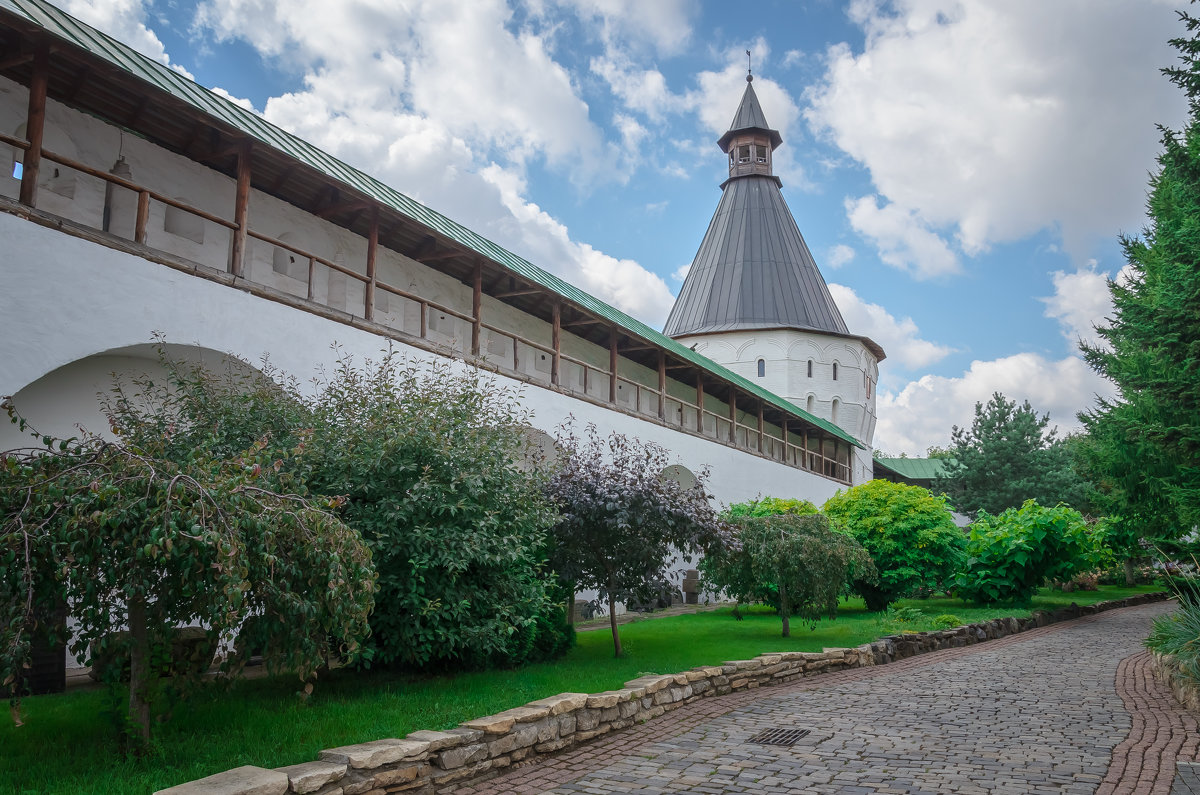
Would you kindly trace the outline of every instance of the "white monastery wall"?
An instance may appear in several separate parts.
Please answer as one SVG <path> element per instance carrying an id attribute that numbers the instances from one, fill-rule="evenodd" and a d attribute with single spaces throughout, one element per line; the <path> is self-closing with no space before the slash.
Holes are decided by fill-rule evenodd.
<path id="1" fill-rule="evenodd" d="M 377 358 L 390 342 L 378 335 L 238 290 L 35 224 L 0 212 L 0 239 L 5 241 L 4 291 L 0 291 L 0 314 L 5 326 L 4 366 L 0 370 L 0 395 L 13 395 L 17 408 L 45 433 L 70 435 L 79 420 L 104 430 L 95 395 L 109 383 L 108 372 L 143 372 L 154 363 L 148 344 L 155 333 L 162 333 L 170 344 L 196 346 L 211 355 L 230 353 L 255 363 L 266 353 L 274 365 L 303 379 L 319 367 L 331 368 L 338 355 L 330 346 L 336 342 L 351 356 Z M 525 384 L 522 399 L 532 413 L 532 426 L 551 433 L 572 415 L 578 423 L 595 423 L 602 432 L 614 430 L 662 445 L 693 471 L 710 466 L 712 491 L 720 502 L 729 503 L 769 494 L 802 497 L 821 504 L 838 490 L 839 483 L 734 448 L 584 401 L 558 391 Z M 11 425 L 0 428 L 0 450 L 28 443 Z M 440 356 L 393 340 L 395 348 L 410 359 L 429 361 Z M 499 382 L 518 387 L 522 382 L 497 374 Z"/>

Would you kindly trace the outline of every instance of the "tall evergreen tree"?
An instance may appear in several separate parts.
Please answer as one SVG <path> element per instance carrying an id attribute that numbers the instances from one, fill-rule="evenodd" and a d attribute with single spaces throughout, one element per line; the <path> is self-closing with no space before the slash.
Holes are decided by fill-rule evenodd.
<path id="1" fill-rule="evenodd" d="M 1017 508 L 1031 498 L 1048 507 L 1063 502 L 1081 511 L 1090 511 L 1090 489 L 1074 469 L 1070 441 L 1057 438 L 1055 428 L 1048 429 L 1049 414 L 1038 415 L 1027 400 L 1020 406 L 997 391 L 986 405 L 977 402 L 971 428 L 953 427 L 950 454 L 945 460 L 943 473 L 937 483 L 958 510 L 971 514 L 983 510 L 995 514 L 1009 508 Z"/>
<path id="2" fill-rule="evenodd" d="M 1160 171 L 1151 177 L 1148 210 L 1150 222 L 1141 237 L 1121 237 L 1129 268 L 1128 278 L 1108 284 L 1114 303 L 1114 317 L 1097 329 L 1106 344 L 1081 346 L 1088 364 L 1116 385 L 1118 396 L 1080 415 L 1093 441 L 1083 447 L 1087 472 L 1096 482 L 1127 538 L 1176 538 L 1200 524 L 1200 18 L 1179 13 L 1189 35 L 1170 41 L 1180 54 L 1181 66 L 1161 70 L 1188 95 L 1189 117 L 1182 133 L 1160 126 L 1163 150 L 1158 159 Z"/>

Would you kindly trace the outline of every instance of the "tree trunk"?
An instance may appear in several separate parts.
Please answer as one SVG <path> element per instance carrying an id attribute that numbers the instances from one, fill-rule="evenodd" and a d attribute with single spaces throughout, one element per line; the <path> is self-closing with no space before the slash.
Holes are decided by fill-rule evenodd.
<path id="1" fill-rule="evenodd" d="M 567 621 L 569 625 L 573 627 L 576 621 L 575 610 L 575 602 L 576 602 L 574 589 L 573 588 L 568 599 L 567 610 Z"/>
<path id="2" fill-rule="evenodd" d="M 1133 586 L 1136 582 L 1136 577 L 1135 558 L 1129 557 L 1124 560 L 1124 570 L 1126 586 Z"/>
<path id="3" fill-rule="evenodd" d="M 782 622 L 782 637 L 790 637 L 790 605 L 788 599 L 786 587 L 782 584 L 779 585 L 780 607 L 780 611 Z"/>
<path id="4" fill-rule="evenodd" d="M 131 638 L 130 655 L 129 716 L 130 725 L 127 730 L 130 749 L 135 756 L 142 756 L 150 747 L 150 706 L 147 697 L 147 689 L 152 678 L 149 642 L 145 602 L 143 598 L 132 598 L 128 606 L 129 629 Z"/>
<path id="5" fill-rule="evenodd" d="M 618 632 L 615 608 L 615 598 L 613 592 L 610 587 L 608 598 L 608 602 L 611 630 L 613 638 L 615 654 L 618 658 L 622 656 L 622 648 Z"/>

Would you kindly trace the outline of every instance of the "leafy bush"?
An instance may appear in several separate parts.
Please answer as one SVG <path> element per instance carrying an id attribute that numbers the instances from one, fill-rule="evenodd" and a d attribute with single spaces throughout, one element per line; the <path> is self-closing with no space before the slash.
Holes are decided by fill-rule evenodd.
<path id="1" fill-rule="evenodd" d="M 358 656 L 376 590 L 370 552 L 359 535 L 329 511 L 333 503 L 275 491 L 263 475 L 284 461 L 263 457 L 260 445 L 231 460 L 196 451 L 183 465 L 164 456 L 169 438 L 141 432 L 137 446 L 110 443 L 91 437 L 82 441 L 45 439 L 46 448 L 5 452 L 0 464 L 0 687 L 13 685 L 28 658 L 30 635 L 41 630 L 35 618 L 69 602 L 75 622 L 72 650 L 79 656 L 116 652 L 130 655 L 128 702 L 117 720 L 128 748 L 139 755 L 147 750 L 154 711 L 160 707 L 159 671 L 169 655 L 176 625 L 194 622 L 205 624 L 210 641 L 230 642 L 247 617 L 263 615 L 262 638 L 271 651 L 267 663 L 309 677 L 330 658 Z M 225 670 L 235 671 L 242 661 L 235 655 L 226 661 Z M 128 626 L 124 640 L 114 633 Z"/>
<path id="2" fill-rule="evenodd" d="M 924 488 L 880 480 L 873 480 L 839 493 L 827 501 L 823 509 L 835 526 L 849 532 L 870 554 L 878 573 L 878 583 L 857 579 L 852 586 L 864 599 L 869 610 L 878 611 L 902 596 L 922 588 L 942 588 L 958 569 L 964 544 L 963 534 L 954 524 L 944 498 L 934 496 Z"/>
<path id="3" fill-rule="evenodd" d="M 553 510 L 542 496 L 539 476 L 512 465 L 523 453 L 525 412 L 518 408 L 517 394 L 475 371 L 463 371 L 445 363 L 419 365 L 389 353 L 381 361 L 357 363 L 344 354 L 331 372 L 313 379 L 308 395 L 297 389 L 296 380 L 265 365 L 261 373 L 236 360 L 216 374 L 160 354 L 167 380 L 137 379 L 111 402 L 110 413 L 131 438 L 146 431 L 169 438 L 169 455 L 184 461 L 198 450 L 221 453 L 258 440 L 268 460 L 282 459 L 282 467 L 264 467 L 262 477 L 295 494 L 336 495 L 338 516 L 360 533 L 373 552 L 381 589 L 371 619 L 373 663 L 414 668 L 514 665 L 569 642 L 570 633 L 548 591 L 553 582 L 544 564 Z"/>
<path id="4" fill-rule="evenodd" d="M 942 614 L 932 619 L 935 626 L 941 629 L 950 629 L 965 625 L 962 619 L 952 614 Z"/>
<path id="5" fill-rule="evenodd" d="M 706 487 L 707 471 L 698 472 L 695 485 L 689 488 L 660 474 L 672 461 L 664 448 L 616 433 L 601 440 L 594 426 L 588 426 L 581 440 L 570 427 L 563 428 L 557 440 L 561 456 L 546 485 L 546 493 L 561 513 L 552 531 L 551 561 L 560 578 L 571 587 L 596 588 L 607 601 L 616 656 L 622 655 L 614 608 L 617 601 L 648 601 L 659 582 L 667 578 L 668 561 L 677 553 L 688 563 L 695 554 L 725 540 L 725 528 L 713 508 Z"/>
<path id="6" fill-rule="evenodd" d="M 710 587 L 724 591 L 742 601 L 760 601 L 763 593 L 774 592 L 778 599 L 784 638 L 790 635 L 790 618 L 793 614 L 812 626 L 822 617 L 836 618 L 838 600 L 846 583 L 854 578 L 866 580 L 873 576 L 874 567 L 867 552 L 849 536 L 831 530 L 828 517 L 818 514 L 801 515 L 791 513 L 771 516 L 748 516 L 734 519 L 734 543 L 711 549 L 703 563 Z"/>
<path id="7" fill-rule="evenodd" d="M 1179 601 L 1179 606 L 1170 614 L 1156 617 L 1153 621 L 1151 632 L 1144 645 L 1160 654 L 1173 656 L 1181 672 L 1195 683 L 1200 684 L 1200 596 L 1200 581 L 1189 578 L 1178 578 L 1170 584 Z"/>
<path id="8" fill-rule="evenodd" d="M 1098 541 L 1079 512 L 1064 505 L 1048 508 L 1029 500 L 1018 509 L 1007 509 L 996 517 L 982 511 L 971 527 L 965 568 L 957 580 L 958 593 L 964 599 L 985 604 L 1014 601 L 1027 602 L 1046 579 L 1068 581 L 1081 571 L 1093 568 L 1096 561 L 1105 558 L 1106 550 L 1097 547 Z"/>
<path id="9" fill-rule="evenodd" d="M 729 518 L 750 517 L 759 517 L 786 514 L 806 515 L 818 513 L 818 509 L 812 502 L 803 499 L 793 498 L 764 497 L 760 499 L 730 505 L 726 513 Z"/>
<path id="10" fill-rule="evenodd" d="M 918 626 L 926 625 L 929 621 L 928 616 L 922 611 L 913 607 L 906 607 L 890 606 L 880 612 L 879 618 L 881 630 L 886 633 L 916 632 Z"/>

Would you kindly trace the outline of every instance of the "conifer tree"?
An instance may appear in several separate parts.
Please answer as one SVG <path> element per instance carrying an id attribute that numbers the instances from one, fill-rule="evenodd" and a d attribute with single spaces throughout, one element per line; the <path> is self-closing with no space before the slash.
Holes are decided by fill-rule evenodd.
<path id="1" fill-rule="evenodd" d="M 1140 236 L 1120 239 L 1129 264 L 1128 277 L 1108 284 L 1114 304 L 1114 317 L 1097 329 L 1105 344 L 1081 345 L 1087 362 L 1099 373 L 1114 383 L 1118 394 L 1114 400 L 1099 399 L 1097 407 L 1080 415 L 1092 439 L 1084 448 L 1087 472 L 1097 482 L 1132 549 L 1139 538 L 1176 539 L 1200 523 L 1200 18 L 1179 13 L 1189 35 L 1170 41 L 1180 54 L 1181 66 L 1161 70 L 1188 95 L 1189 117 L 1182 132 L 1160 127 L 1163 149 L 1158 159 L 1160 171 L 1151 177 L 1148 205 L 1149 224 Z"/>

